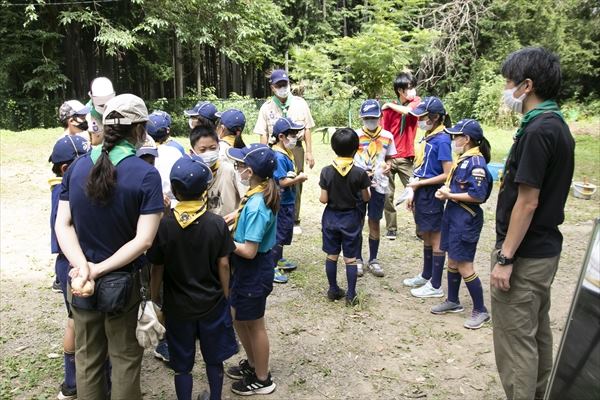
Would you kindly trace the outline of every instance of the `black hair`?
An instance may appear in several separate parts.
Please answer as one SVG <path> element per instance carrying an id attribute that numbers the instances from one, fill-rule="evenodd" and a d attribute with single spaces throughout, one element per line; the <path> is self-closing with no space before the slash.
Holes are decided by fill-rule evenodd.
<path id="1" fill-rule="evenodd" d="M 62 166 L 66 164 L 68 169 L 69 165 L 75 160 L 72 160 L 68 161 L 60 163 L 53 163 L 52 170 L 53 173 L 58 177 L 62 177 L 63 175 Z"/>
<path id="2" fill-rule="evenodd" d="M 562 80 L 560 63 L 559 59 L 556 55 L 541 47 L 526 47 L 510 54 L 503 63 L 501 69 L 501 73 L 504 78 L 511 80 L 517 84 L 521 83 L 526 79 L 531 79 L 533 83 L 533 90 L 536 95 L 543 100 L 552 99 L 558 95 Z"/>
<path id="3" fill-rule="evenodd" d="M 353 129 L 349 128 L 340 128 L 333 133 L 331 140 L 331 146 L 337 156 L 342 157 L 353 157 L 357 150 L 359 145 L 359 141 L 358 136 Z"/>
<path id="4" fill-rule="evenodd" d="M 225 130 L 227 137 L 227 135 L 231 135 L 235 136 L 233 147 L 236 148 L 242 148 L 246 147 L 246 145 L 242 137 L 242 134 L 244 127 L 237 127 L 235 131 L 233 132 L 227 127 L 223 124 L 221 124 Z"/>
<path id="5" fill-rule="evenodd" d="M 219 138 L 214 125 L 206 119 L 200 123 L 201 124 L 193 128 L 189 136 L 190 142 L 191 147 L 193 148 L 198 140 L 203 137 L 208 137 L 214 139 L 218 144 Z"/>
<path id="6" fill-rule="evenodd" d="M 189 116 L 189 118 L 195 119 L 199 120 L 197 126 L 205 125 L 214 127 L 215 129 L 217 125 L 218 118 L 212 119 L 207 118 L 199 115 L 195 115 L 193 116 Z"/>
<path id="7" fill-rule="evenodd" d="M 409 89 L 415 87 L 417 82 L 415 77 L 409 72 L 402 72 L 397 75 L 393 82 L 394 94 L 398 95 L 399 90 L 404 90 Z"/>
<path id="8" fill-rule="evenodd" d="M 173 194 L 178 201 L 191 201 L 200 199 L 202 195 L 206 192 L 206 187 L 199 192 L 190 192 L 184 187 L 183 183 L 177 180 L 171 180 L 170 182 L 171 186 L 171 190 Z"/>
<path id="9" fill-rule="evenodd" d="M 170 131 L 169 127 L 158 129 L 154 135 L 157 138 L 152 138 L 155 139 L 156 143 L 163 143 L 168 139 L 170 135 Z"/>
<path id="10" fill-rule="evenodd" d="M 139 158 L 152 165 L 155 165 L 155 160 L 156 158 L 157 157 L 152 154 L 143 154 L 139 156 Z"/>
<path id="11" fill-rule="evenodd" d="M 271 135 L 274 137 L 274 141 L 271 143 L 270 144 L 271 146 L 275 144 L 279 143 L 279 135 L 282 135 L 287 136 L 295 133 L 296 135 L 301 131 L 299 130 L 288 129 L 287 131 L 281 132 L 280 133 L 276 135 Z"/>
<path id="12" fill-rule="evenodd" d="M 491 145 L 489 141 L 484 137 L 478 142 L 479 149 L 483 156 L 487 164 L 488 163 L 489 163 L 491 159 Z"/>

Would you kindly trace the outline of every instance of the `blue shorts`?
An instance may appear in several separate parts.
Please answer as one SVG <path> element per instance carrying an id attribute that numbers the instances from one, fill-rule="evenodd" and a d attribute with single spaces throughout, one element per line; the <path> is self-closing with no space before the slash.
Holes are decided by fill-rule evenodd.
<path id="1" fill-rule="evenodd" d="M 360 202 L 358 207 L 362 210 L 362 214 L 367 216 L 369 220 L 379 221 L 382 219 L 383 215 L 385 200 L 385 194 L 382 194 L 371 188 L 371 196 L 369 202 Z"/>
<path id="2" fill-rule="evenodd" d="M 62 292 L 68 316 L 70 317 L 71 315 L 70 305 L 67 299 L 68 288 L 67 284 L 69 280 L 68 274 L 70 270 L 70 264 L 68 260 L 64 254 L 60 253 L 57 256 L 55 264 L 55 273 L 58 279 Z"/>
<path id="3" fill-rule="evenodd" d="M 230 301 L 231 307 L 235 309 L 235 320 L 242 321 L 248 321 L 260 319 L 264 316 L 266 305 L 266 300 L 273 288 L 274 269 L 270 255 L 270 253 L 258 253 L 254 259 L 246 259 L 234 254 L 231 255 L 230 261 L 233 271 L 230 287 Z"/>
<path id="4" fill-rule="evenodd" d="M 344 211 L 334 210 L 326 206 L 322 218 L 322 248 L 325 253 L 329 255 L 339 255 L 341 250 L 347 258 L 354 254 L 358 254 L 360 249 L 363 220 L 363 214 L 358 208 Z"/>
<path id="5" fill-rule="evenodd" d="M 200 349 L 205 363 L 213 365 L 221 363 L 238 352 L 238 348 L 229 307 L 224 298 L 208 316 L 201 319 L 183 320 L 171 318 L 167 315 L 165 321 L 166 335 L 170 356 L 170 365 L 176 373 L 186 374 L 191 372 L 194 366 L 196 349 L 196 340 L 200 340 Z"/>
<path id="6" fill-rule="evenodd" d="M 476 215 L 472 215 L 455 202 L 448 201 L 443 217 L 441 229 L 441 238 L 440 249 L 448 253 L 448 258 L 460 262 L 473 262 L 475 256 L 476 250 L 483 224 L 483 210 L 477 205 L 467 205 Z"/>
<path id="7" fill-rule="evenodd" d="M 293 235 L 293 231 L 295 216 L 295 204 L 290 204 L 288 205 L 280 205 L 280 208 L 277 214 L 277 219 L 276 242 L 279 245 L 290 245 L 292 241 Z"/>
<path id="8" fill-rule="evenodd" d="M 435 198 L 435 192 L 442 186 L 438 185 L 432 186 L 424 186 L 415 191 L 413 203 L 414 209 L 414 219 L 417 226 L 418 232 L 439 232 L 441 229 L 441 225 L 444 208 L 444 202 Z"/>

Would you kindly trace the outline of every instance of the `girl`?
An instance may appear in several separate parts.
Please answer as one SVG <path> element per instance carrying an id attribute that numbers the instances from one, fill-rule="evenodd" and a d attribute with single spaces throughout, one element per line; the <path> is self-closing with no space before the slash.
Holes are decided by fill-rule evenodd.
<path id="1" fill-rule="evenodd" d="M 222 113 L 218 113 L 217 115 L 220 119 L 219 124 L 217 129 L 220 145 L 219 155 L 221 159 L 228 161 L 227 152 L 228 148 L 242 148 L 246 146 L 242 138 L 242 133 L 244 129 L 246 121 L 245 117 L 242 111 L 235 109 L 229 109 Z"/>
<path id="2" fill-rule="evenodd" d="M 160 176 L 154 167 L 135 156 L 136 147 L 146 140 L 145 124 L 148 119 L 147 109 L 142 99 L 130 94 L 122 94 L 108 101 L 104 115 L 104 142 L 90 153 L 75 160 L 63 177 L 55 230 L 60 247 L 72 266 L 70 276 L 97 283 L 95 292 L 91 295 L 73 290 L 70 300 L 75 327 L 75 350 L 77 390 L 78 397 L 84 399 L 105 399 L 107 390 L 103 367 L 108 354 L 112 363 L 112 398 L 141 399 L 140 376 L 143 348 L 139 346 L 135 334 L 140 296 L 140 287 L 136 261 L 150 246 L 156 233 L 163 209 L 163 203 Z M 125 289 L 120 291 L 117 282 Z"/>
<path id="3" fill-rule="evenodd" d="M 448 252 L 448 298 L 442 303 L 431 308 L 431 313 L 438 314 L 460 312 L 464 310 L 458 299 L 461 277 L 464 278 L 473 302 L 473 311 L 470 317 L 465 321 L 464 326 L 469 329 L 478 329 L 491 318 L 484 304 L 481 281 L 473 268 L 473 262 L 483 222 L 483 213 L 480 204 L 486 201 L 490 195 L 492 187 L 492 178 L 486 164 L 490 161 L 490 143 L 484 138 L 482 129 L 477 121 L 470 119 L 460 120 L 454 127 L 444 130 L 452 136 L 452 148 L 459 157 L 448 176 L 445 184 L 436 192 L 435 197 L 440 200 L 447 201 L 443 216 L 441 236 L 441 249 Z"/>
<path id="4" fill-rule="evenodd" d="M 269 369 L 269 343 L 264 318 L 266 299 L 272 290 L 274 273 L 269 254 L 275 244 L 276 234 L 276 216 L 279 206 L 279 188 L 272 178 L 276 165 L 275 153 L 264 144 L 252 144 L 241 149 L 230 148 L 227 155 L 235 161 L 236 167 L 242 181 L 248 182 L 249 190 L 244 197 L 234 223 L 233 231 L 236 248 L 231 258 L 233 271 L 230 294 L 230 302 L 235 328 L 248 358 L 239 362 L 239 366 L 230 368 L 225 372 L 233 379 L 240 379 L 230 387 L 234 393 L 242 395 L 269 394 L 275 390 L 276 384 L 272 381 Z"/>
<path id="5" fill-rule="evenodd" d="M 409 186 L 414 192 L 414 197 L 407 201 L 408 208 L 413 210 L 415 222 L 424 242 L 424 260 L 422 273 L 412 278 L 403 280 L 404 285 L 417 288 L 410 290 L 413 296 L 422 298 L 435 297 L 444 297 L 441 282 L 445 258 L 445 253 L 440 250 L 441 224 L 444 204 L 442 200 L 435 198 L 435 194 L 445 181 L 452 165 L 452 157 L 450 136 L 444 133 L 444 122 L 449 119 L 442 102 L 438 97 L 426 97 L 411 113 L 419 118 L 419 127 L 426 132 L 420 143 L 420 148 L 416 151 L 414 176 Z"/>

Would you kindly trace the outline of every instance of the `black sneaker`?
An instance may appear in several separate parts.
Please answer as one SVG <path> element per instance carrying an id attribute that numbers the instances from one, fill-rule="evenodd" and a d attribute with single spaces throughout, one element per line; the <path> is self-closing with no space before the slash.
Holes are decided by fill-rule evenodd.
<path id="1" fill-rule="evenodd" d="M 55 293 L 62 293 L 62 289 L 60 283 L 56 280 L 54 280 L 52 286 L 51 290 Z"/>
<path id="2" fill-rule="evenodd" d="M 60 390 L 57 396 L 57 399 L 62 400 L 78 399 L 77 398 L 77 392 L 76 388 L 70 388 L 65 384 L 67 383 L 63 382 L 60 387 Z"/>
<path id="3" fill-rule="evenodd" d="M 255 372 L 254 368 L 250 365 L 247 359 L 242 359 L 239 363 L 239 365 L 230 367 L 225 371 L 226 375 L 232 379 L 240 380 L 247 376 L 252 376 Z"/>
<path id="4" fill-rule="evenodd" d="M 342 288 L 337 288 L 337 290 L 328 290 L 327 295 L 328 299 L 331 301 L 339 300 L 340 299 L 344 298 L 346 294 L 345 290 L 341 289 Z"/>
<path id="5" fill-rule="evenodd" d="M 397 237 L 397 231 L 395 230 L 388 230 L 385 236 L 387 239 L 391 240 L 395 240 Z"/>
<path id="6" fill-rule="evenodd" d="M 255 374 L 246 377 L 242 380 L 234 382 L 231 387 L 232 392 L 242 396 L 261 395 L 271 394 L 276 388 L 276 384 L 272 381 L 270 372 L 266 380 L 262 381 L 257 378 Z"/>

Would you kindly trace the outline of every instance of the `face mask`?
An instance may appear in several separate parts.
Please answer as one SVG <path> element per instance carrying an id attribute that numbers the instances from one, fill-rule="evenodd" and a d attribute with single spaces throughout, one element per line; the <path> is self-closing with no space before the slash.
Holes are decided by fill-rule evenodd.
<path id="1" fill-rule="evenodd" d="M 84 131 L 88 130 L 88 122 L 85 120 L 81 122 L 76 119 L 77 124 L 75 124 L 76 127 L 81 130 Z"/>
<path id="2" fill-rule="evenodd" d="M 288 137 L 287 140 L 289 141 L 285 142 L 284 141 L 284 145 L 287 149 L 291 149 L 295 147 L 296 147 L 297 142 L 297 138 Z"/>
<path id="3" fill-rule="evenodd" d="M 106 103 L 116 95 L 114 93 L 109 95 L 103 96 L 92 96 L 92 102 L 96 111 L 101 114 L 105 114 L 104 113 L 106 107 Z"/>
<path id="4" fill-rule="evenodd" d="M 240 172 L 237 172 L 237 175 L 240 182 L 243 186 L 249 186 L 250 184 L 250 177 L 249 177 L 246 179 L 245 180 L 242 176 L 245 172 L 249 170 L 249 168 L 247 168 Z"/>
<path id="5" fill-rule="evenodd" d="M 363 124 L 366 129 L 372 132 L 376 130 L 379 124 L 379 120 L 377 119 L 366 119 L 368 120 L 363 120 Z"/>
<path id="6" fill-rule="evenodd" d="M 188 119 L 188 124 L 190 129 L 194 129 L 195 125 L 195 119 L 191 118 Z"/>
<path id="7" fill-rule="evenodd" d="M 416 90 L 414 89 L 410 89 L 406 91 L 406 96 L 405 94 L 406 99 L 412 101 L 416 96 Z"/>
<path id="8" fill-rule="evenodd" d="M 422 121 L 418 121 L 419 128 L 423 130 L 428 131 L 432 129 L 433 128 L 433 124 L 428 123 L 428 121 L 424 120 Z"/>
<path id="9" fill-rule="evenodd" d="M 219 154 L 218 150 L 210 150 L 212 151 L 207 151 L 199 155 L 206 164 L 211 167 L 214 166 L 214 165 L 219 158 Z"/>
<path id="10" fill-rule="evenodd" d="M 452 141 L 451 144 L 452 151 L 457 154 L 460 155 L 464 153 L 464 146 L 457 146 L 455 141 Z"/>
<path id="11" fill-rule="evenodd" d="M 285 87 L 276 88 L 275 91 L 276 96 L 280 97 L 281 98 L 287 98 L 289 94 L 289 86 L 283 86 Z"/>
<path id="12" fill-rule="evenodd" d="M 518 113 L 523 113 L 523 102 L 526 96 L 526 93 L 523 93 L 519 98 L 515 98 L 514 95 L 518 87 L 518 85 L 511 89 L 507 89 L 503 91 L 503 100 L 505 105 L 511 110 Z"/>

